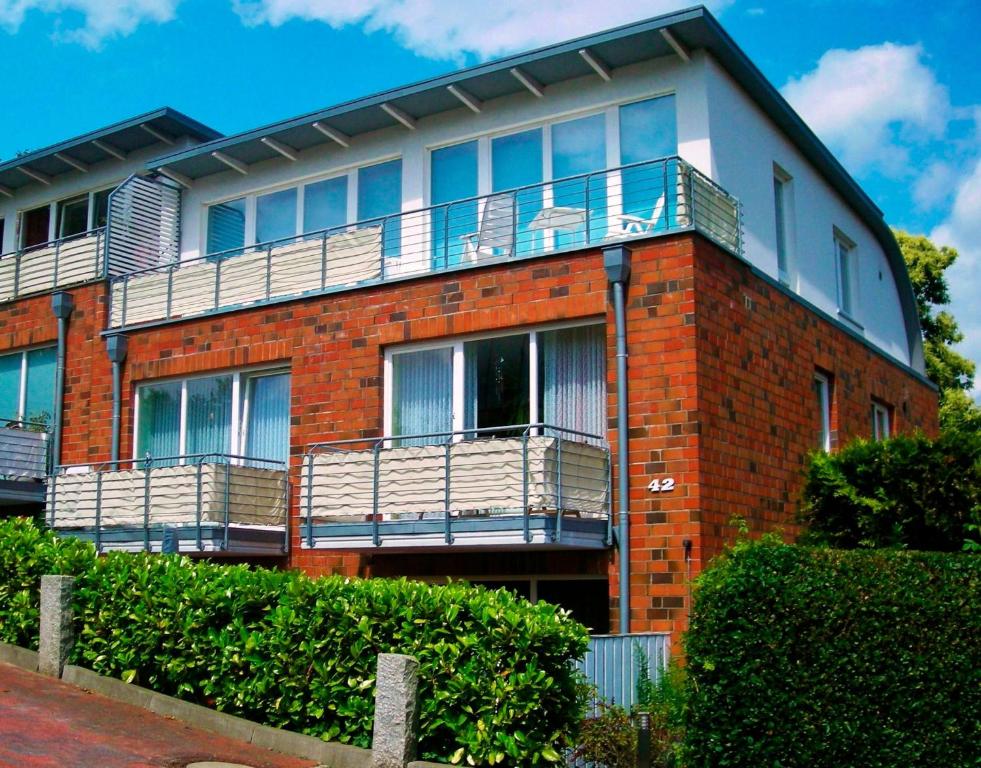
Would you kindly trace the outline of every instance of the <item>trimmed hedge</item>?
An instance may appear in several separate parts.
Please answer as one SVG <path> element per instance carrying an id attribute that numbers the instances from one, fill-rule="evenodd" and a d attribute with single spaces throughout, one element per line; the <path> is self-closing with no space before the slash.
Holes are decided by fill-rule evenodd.
<path id="1" fill-rule="evenodd" d="M 741 543 L 719 559 L 699 577 L 686 647 L 690 679 L 686 747 L 689 768 L 743 767 L 816 768 L 846 766 L 869 768 L 957 768 L 977 765 L 981 740 L 981 558 L 974 555 L 883 551 L 842 551 L 764 543 Z"/>
<path id="2" fill-rule="evenodd" d="M 587 631 L 560 609 L 544 603 L 533 605 L 504 590 L 490 591 L 461 584 L 434 586 L 403 580 L 324 578 L 313 580 L 297 572 L 219 565 L 172 556 L 114 553 L 98 558 L 91 546 L 43 533 L 24 521 L 0 522 L 0 640 L 29 646 L 36 645 L 39 579 L 43 573 L 69 573 L 77 577 L 74 605 L 78 636 L 70 661 L 102 673 L 272 725 L 364 747 L 371 743 L 376 655 L 381 652 L 410 653 L 420 661 L 420 754 L 425 759 L 461 761 L 476 765 L 534 765 L 558 761 L 582 717 L 584 704 L 572 662 L 586 651 Z"/>
<path id="3" fill-rule="evenodd" d="M 884 441 L 856 440 L 834 454 L 819 452 L 811 456 L 802 499 L 802 521 L 807 528 L 801 541 L 848 549 L 886 547 L 938 551 L 955 551 L 981 548 L 981 432 L 947 431 L 935 440 L 922 435 L 900 436 Z"/>

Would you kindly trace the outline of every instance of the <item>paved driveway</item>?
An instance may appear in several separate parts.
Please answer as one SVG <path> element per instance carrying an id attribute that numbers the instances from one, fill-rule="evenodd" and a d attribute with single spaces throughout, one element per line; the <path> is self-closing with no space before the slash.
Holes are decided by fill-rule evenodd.
<path id="1" fill-rule="evenodd" d="M 5 768 L 144 768 L 181 768 L 195 761 L 218 761 L 244 764 L 258 768 L 310 768 L 314 763 L 280 754 L 187 726 L 183 723 L 85 691 L 53 679 L 0 663 L 0 767 Z"/>

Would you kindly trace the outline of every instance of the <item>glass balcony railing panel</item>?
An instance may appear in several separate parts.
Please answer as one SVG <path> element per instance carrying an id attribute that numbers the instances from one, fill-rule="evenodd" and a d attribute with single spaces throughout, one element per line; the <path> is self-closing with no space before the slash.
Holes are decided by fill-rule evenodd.
<path id="1" fill-rule="evenodd" d="M 731 251 L 740 253 L 740 211 L 738 202 L 679 158 L 667 158 L 495 193 L 252 246 L 242 247 L 174 264 L 164 264 L 112 277 L 110 326 L 116 328 L 200 315 L 274 300 L 383 282 L 389 280 L 555 253 L 695 229 Z"/>
<path id="2" fill-rule="evenodd" d="M 56 467 L 48 482 L 46 513 L 47 524 L 58 533 L 88 538 L 100 549 L 165 551 L 167 536 L 175 537 L 178 551 L 280 554 L 285 550 L 288 495 L 286 463 L 276 461 L 223 454 L 200 454 Z"/>
<path id="3" fill-rule="evenodd" d="M 41 481 L 48 475 L 50 442 L 47 425 L 13 420 L 0 420 L 0 479 L 9 480 L 26 480 Z"/>
<path id="4" fill-rule="evenodd" d="M 0 256 L 0 302 L 104 278 L 104 227 L 90 231 L 23 249 Z"/>
<path id="5" fill-rule="evenodd" d="M 345 441 L 314 446 L 308 450 L 299 471 L 301 535 L 310 548 L 339 536 L 360 538 L 360 546 L 379 546 L 387 539 L 397 538 L 410 541 L 415 534 L 447 544 L 482 537 L 510 537 L 516 541 L 544 543 L 535 536 L 547 529 L 546 541 L 573 546 L 588 538 L 596 548 L 608 543 L 610 515 L 610 451 L 604 438 L 542 424 L 509 426 L 503 431 L 516 436 L 500 438 L 501 429 L 480 429 L 424 435 L 393 436 L 369 441 Z"/>

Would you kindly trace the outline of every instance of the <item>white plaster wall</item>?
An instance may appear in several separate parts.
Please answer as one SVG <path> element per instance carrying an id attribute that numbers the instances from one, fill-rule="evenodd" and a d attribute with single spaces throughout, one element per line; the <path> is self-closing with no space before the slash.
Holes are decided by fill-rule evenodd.
<path id="1" fill-rule="evenodd" d="M 174 145 L 159 143 L 131 153 L 123 160 L 110 159 L 90 166 L 88 172 L 72 171 L 54 177 L 50 185 L 34 182 L 17 190 L 13 198 L 0 196 L 0 216 L 5 222 L 3 240 L 0 244 L 0 253 L 7 253 L 17 249 L 17 213 L 88 192 L 116 186 L 134 172 L 142 171 L 146 162 L 163 154 L 187 148 L 192 142 L 185 137 L 176 141 Z"/>
<path id="2" fill-rule="evenodd" d="M 607 106 L 675 92 L 676 96 L 679 155 L 701 169 L 710 170 L 706 96 L 701 66 L 682 66 L 676 57 L 671 56 L 616 70 L 611 83 L 593 75 L 547 87 L 545 98 L 539 99 L 526 92 L 486 102 L 478 115 L 462 105 L 459 109 L 419 120 L 415 131 L 398 126 L 354 137 L 348 149 L 329 143 L 302 151 L 296 163 L 279 157 L 250 166 L 247 176 L 232 170 L 197 180 L 184 195 L 182 230 L 182 257 L 188 260 L 203 253 L 207 204 L 334 175 L 352 168 L 403 157 L 403 212 L 428 205 L 428 150 L 485 135 L 508 132 L 538 125 L 547 120 L 565 119 L 602 110 Z"/>
<path id="3" fill-rule="evenodd" d="M 716 182 L 742 201 L 744 220 L 744 249 L 747 260 L 776 279 L 777 275 L 776 235 L 773 184 L 774 162 L 792 177 L 793 203 L 787 215 L 789 223 L 790 287 L 813 304 L 862 333 L 871 342 L 905 364 L 910 364 L 909 347 L 894 275 L 883 250 L 873 235 L 822 177 L 712 58 L 705 57 L 706 87 L 708 94 L 712 165 Z M 835 226 L 855 243 L 858 263 L 857 292 L 854 315 L 857 325 L 839 316 L 834 235 Z"/>

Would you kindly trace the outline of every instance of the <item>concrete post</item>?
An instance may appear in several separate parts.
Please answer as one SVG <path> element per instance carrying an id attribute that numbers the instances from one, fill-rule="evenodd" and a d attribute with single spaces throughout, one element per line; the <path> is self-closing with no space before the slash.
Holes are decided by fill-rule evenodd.
<path id="1" fill-rule="evenodd" d="M 417 717 L 418 661 L 411 656 L 396 654 L 379 654 L 377 665 L 373 739 L 372 743 L 373 761 L 374 768 L 402 768 L 415 759 L 418 735 L 417 730 Z"/>
<path id="2" fill-rule="evenodd" d="M 40 622 L 38 671 L 42 674 L 60 678 L 73 640 L 72 613 L 72 596 L 74 577 L 59 575 L 45 575 L 41 577 L 40 600 Z"/>

